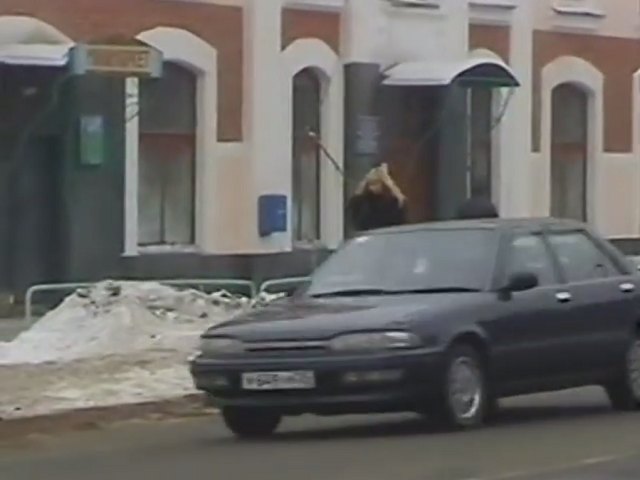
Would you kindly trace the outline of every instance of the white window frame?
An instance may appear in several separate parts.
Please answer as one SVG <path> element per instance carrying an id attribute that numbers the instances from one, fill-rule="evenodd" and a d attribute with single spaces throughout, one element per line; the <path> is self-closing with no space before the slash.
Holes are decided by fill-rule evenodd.
<path id="1" fill-rule="evenodd" d="M 344 122 L 343 67 L 339 56 L 323 41 L 316 39 L 301 39 L 295 41 L 282 52 L 283 82 L 285 93 L 282 111 L 284 116 L 280 133 L 281 143 L 287 147 L 286 158 L 287 162 L 285 167 L 290 174 L 289 193 L 292 189 L 292 170 L 293 153 L 290 147 L 293 133 L 292 107 L 293 103 L 293 78 L 299 72 L 307 68 L 314 69 L 318 74 L 321 85 L 321 128 L 323 145 L 335 159 L 341 169 L 344 165 L 344 135 L 343 126 Z M 344 212 L 344 181 L 341 175 L 323 153 L 321 154 L 320 173 L 320 221 L 321 243 L 328 248 L 338 247 L 344 236 L 343 230 Z M 291 231 L 291 215 L 289 215 L 289 231 Z M 291 200 L 287 211 L 291 212 Z"/>
<path id="2" fill-rule="evenodd" d="M 544 191 L 545 204 L 544 208 L 545 214 L 549 214 L 551 210 L 551 159 L 552 137 L 552 92 L 556 86 L 566 83 L 572 83 L 581 87 L 587 93 L 589 101 L 588 108 L 587 173 L 587 217 L 590 223 L 594 223 L 596 227 L 600 227 L 605 214 L 601 210 L 600 194 L 601 172 L 599 163 L 604 151 L 604 74 L 593 65 L 582 58 L 570 56 L 564 56 L 558 58 L 544 67 L 541 76 L 541 156 L 545 173 L 545 184 L 540 186 Z"/>
<path id="3" fill-rule="evenodd" d="M 215 48 L 186 30 L 168 27 L 159 27 L 138 34 L 137 39 L 156 48 L 162 53 L 164 61 L 177 63 L 191 71 L 197 76 L 196 91 L 195 202 L 194 214 L 195 240 L 194 245 L 139 247 L 138 242 L 139 235 L 138 228 L 139 121 L 136 112 L 138 107 L 139 89 L 139 82 L 137 78 L 127 78 L 125 90 L 125 202 L 124 256 L 131 256 L 150 253 L 200 252 L 213 254 L 216 250 L 215 227 L 217 221 L 215 189 L 215 155 L 217 147 L 217 107 L 218 103 L 217 82 L 217 52 Z"/>

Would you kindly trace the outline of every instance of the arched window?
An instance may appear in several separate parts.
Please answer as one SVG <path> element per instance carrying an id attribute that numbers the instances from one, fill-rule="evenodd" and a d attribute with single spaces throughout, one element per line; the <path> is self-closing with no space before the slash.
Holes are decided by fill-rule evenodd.
<path id="1" fill-rule="evenodd" d="M 583 89 L 572 84 L 562 84 L 553 89 L 552 96 L 552 127 L 551 170 L 551 214 L 557 217 L 574 219 L 583 221 L 587 219 L 587 167 L 588 145 L 588 95 Z"/>
<path id="2" fill-rule="evenodd" d="M 190 70 L 173 63 L 166 63 L 161 79 L 140 81 L 139 98 L 139 188 L 138 192 L 139 242 L 140 246 L 161 245 L 190 245 L 194 243 L 195 183 L 196 93 L 197 78 Z"/>
<path id="3" fill-rule="evenodd" d="M 293 152 L 292 173 L 292 223 L 294 242 L 312 242 L 320 239 L 320 151 L 318 140 L 322 143 L 321 120 L 321 84 L 317 74 L 313 69 L 304 69 L 295 75 L 293 82 L 293 127 L 292 148 Z M 312 137 L 310 133 L 317 134 L 317 141 Z"/>

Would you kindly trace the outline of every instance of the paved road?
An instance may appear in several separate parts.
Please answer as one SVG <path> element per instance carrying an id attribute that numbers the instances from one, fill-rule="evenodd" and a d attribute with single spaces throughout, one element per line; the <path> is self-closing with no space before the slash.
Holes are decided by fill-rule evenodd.
<path id="1" fill-rule="evenodd" d="M 231 480 L 472 480 L 638 480 L 640 476 L 640 415 L 611 413 L 600 391 L 582 390 L 562 394 L 524 398 L 508 402 L 496 424 L 479 431 L 447 434 L 431 431 L 412 416 L 318 418 L 308 417 L 288 420 L 274 439 L 260 442 L 240 442 L 233 439 L 216 418 L 193 419 L 159 423 L 132 423 L 98 431 L 63 435 L 56 438 L 41 438 L 17 445 L 0 447 L 0 480 L 170 480 L 207 478 Z"/>

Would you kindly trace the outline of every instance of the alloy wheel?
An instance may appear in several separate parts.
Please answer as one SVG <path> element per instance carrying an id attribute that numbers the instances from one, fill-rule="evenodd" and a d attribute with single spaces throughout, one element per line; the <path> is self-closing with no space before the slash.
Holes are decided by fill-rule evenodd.
<path id="1" fill-rule="evenodd" d="M 473 358 L 465 357 L 456 358 L 450 367 L 448 379 L 448 401 L 452 413 L 461 423 L 475 418 L 482 406 L 483 398 L 483 381 L 481 369 Z"/>
<path id="2" fill-rule="evenodd" d="M 637 339 L 632 345 L 627 355 L 627 367 L 629 387 L 636 402 L 640 403 L 640 339 Z"/>

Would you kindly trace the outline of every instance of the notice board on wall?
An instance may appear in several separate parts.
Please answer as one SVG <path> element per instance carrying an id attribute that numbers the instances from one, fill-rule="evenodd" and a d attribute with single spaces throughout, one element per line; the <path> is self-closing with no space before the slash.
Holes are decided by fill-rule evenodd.
<path id="1" fill-rule="evenodd" d="M 80 119 L 80 164 L 88 166 L 98 166 L 104 164 L 105 150 L 105 142 L 104 117 L 100 115 L 82 115 Z"/>

